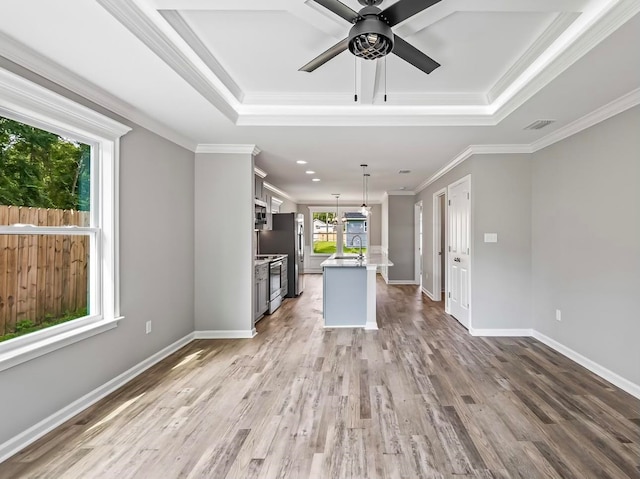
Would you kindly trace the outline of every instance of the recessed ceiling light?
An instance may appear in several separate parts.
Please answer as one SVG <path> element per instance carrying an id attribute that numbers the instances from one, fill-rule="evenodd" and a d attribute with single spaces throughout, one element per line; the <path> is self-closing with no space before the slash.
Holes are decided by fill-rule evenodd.
<path id="1" fill-rule="evenodd" d="M 318 182 L 321 180 L 318 178 L 313 178 L 312 181 L 314 182 Z"/>
<path id="2" fill-rule="evenodd" d="M 299 164 L 307 164 L 307 161 L 301 160 L 297 160 L 296 163 Z"/>
<path id="3" fill-rule="evenodd" d="M 311 175 L 311 174 L 315 174 L 315 171 L 311 170 L 307 170 L 306 172 L 305 170 L 305 173 Z"/>

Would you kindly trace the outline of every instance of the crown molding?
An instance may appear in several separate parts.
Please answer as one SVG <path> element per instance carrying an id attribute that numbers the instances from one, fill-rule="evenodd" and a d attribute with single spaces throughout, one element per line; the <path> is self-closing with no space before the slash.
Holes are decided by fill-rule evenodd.
<path id="1" fill-rule="evenodd" d="M 56 63 L 4 33 L 0 31 L 0 55 L 17 64 L 104 108 L 145 128 L 174 143 L 191 151 L 195 151 L 196 142 L 161 123 L 103 89 Z"/>
<path id="2" fill-rule="evenodd" d="M 254 173 L 261 178 L 265 178 L 267 175 L 267 173 L 263 170 L 259 168 L 254 166 Z"/>
<path id="3" fill-rule="evenodd" d="M 531 154 L 578 133 L 640 104 L 640 87 L 599 108 L 530 144 L 505 144 L 483 145 L 471 145 L 461 152 L 443 167 L 422 183 L 414 190 L 418 193 L 473 155 L 484 154 Z"/>
<path id="4" fill-rule="evenodd" d="M 581 14 L 577 12 L 563 12 L 558 14 L 554 20 L 526 51 L 508 70 L 494 85 L 489 91 L 486 96 L 487 103 L 491 103 L 495 100 L 541 55 L 571 25 Z"/>
<path id="5" fill-rule="evenodd" d="M 178 10 L 163 10 L 159 13 L 185 41 L 189 46 L 202 60 L 206 65 L 222 82 L 240 103 L 244 100 L 244 92 L 227 71 L 218 61 L 197 35 L 186 22 Z"/>
<path id="6" fill-rule="evenodd" d="M 640 0 L 614 0 L 600 3 L 601 7 L 584 10 L 575 21 L 569 22 L 571 14 L 562 14 L 552 27 L 548 28 L 523 61 L 506 74 L 506 78 L 495 85 L 489 93 L 497 96 L 490 104 L 486 104 L 486 94 L 482 104 L 469 104 L 470 98 L 465 99 L 465 104 L 456 104 L 462 98 L 453 94 L 446 104 L 428 105 L 352 104 L 328 105 L 318 98 L 318 104 L 268 104 L 248 103 L 247 100 L 272 103 L 276 101 L 294 102 L 295 98 L 289 92 L 267 98 L 264 93 L 246 94 L 242 103 L 225 83 L 158 10 L 147 0 L 96 0 L 231 121 L 241 126 L 495 126 L 640 10 Z M 569 27 L 559 35 L 557 31 L 566 22 Z M 435 95 L 433 101 L 448 101 Z M 550 42 L 548 49 L 542 47 Z M 532 58 L 543 49 L 537 58 Z M 531 63 L 524 69 L 527 60 Z"/>
<path id="7" fill-rule="evenodd" d="M 256 145 L 248 144 L 198 144 L 195 151 L 197 153 L 231 154 L 249 154 L 256 157 L 261 151 Z"/>
<path id="8" fill-rule="evenodd" d="M 640 104 L 640 87 L 619 98 L 597 109 L 590 113 L 534 142 L 530 146 L 533 152 L 545 148 L 555 143 L 571 136 L 627 110 Z"/>
<path id="9" fill-rule="evenodd" d="M 67 135 L 70 128 L 85 140 L 92 141 L 105 139 L 116 140 L 130 131 L 130 127 L 110 118 L 10 71 L 0 68 L 0 114 L 36 126 L 43 127 L 51 131 Z"/>
<path id="10" fill-rule="evenodd" d="M 588 16 L 584 13 L 566 29 L 552 45 L 548 48 L 516 79 L 491 104 L 494 111 L 492 118 L 498 124 L 592 49 L 635 15 L 640 12 L 640 0 L 614 0 L 607 3 L 605 7 Z"/>
<path id="11" fill-rule="evenodd" d="M 160 13 L 143 0 L 95 0 L 186 81 L 208 101 L 230 120 L 234 122 L 238 119 L 237 107 L 240 103 L 230 90 L 226 86 L 208 67 L 205 63 Z"/>
<path id="12" fill-rule="evenodd" d="M 263 186 L 274 193 L 275 193 L 295 203 L 299 202 L 293 197 L 287 193 L 271 184 L 267 182 L 263 182 Z"/>
<path id="13" fill-rule="evenodd" d="M 413 190 L 408 190 L 396 191 L 393 190 L 389 191 L 385 191 L 385 193 L 387 197 L 392 196 L 413 196 L 417 193 Z"/>

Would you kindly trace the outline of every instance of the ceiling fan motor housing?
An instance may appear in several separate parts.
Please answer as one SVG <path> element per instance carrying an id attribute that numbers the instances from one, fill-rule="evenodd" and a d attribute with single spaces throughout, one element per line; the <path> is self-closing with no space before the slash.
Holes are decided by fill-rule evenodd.
<path id="1" fill-rule="evenodd" d="M 366 59 L 375 59 L 383 57 L 392 52 L 393 48 L 393 40 L 394 36 L 390 26 L 378 18 L 377 14 L 381 11 L 374 7 L 366 7 L 359 12 L 364 17 L 356 23 L 351 29 L 348 36 L 349 42 L 349 50 L 356 56 Z"/>

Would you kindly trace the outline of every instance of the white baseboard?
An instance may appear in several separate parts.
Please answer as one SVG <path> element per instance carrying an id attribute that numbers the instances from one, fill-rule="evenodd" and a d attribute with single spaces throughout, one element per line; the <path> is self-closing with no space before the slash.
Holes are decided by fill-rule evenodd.
<path id="1" fill-rule="evenodd" d="M 139 363 L 123 373 L 68 405 L 21 433 L 0 445 L 0 463 L 14 455 L 46 434 L 124 385 L 151 367 L 190 342 L 194 339 L 194 334 L 190 333 Z"/>
<path id="2" fill-rule="evenodd" d="M 396 285 L 414 285 L 418 284 L 414 281 L 416 280 L 387 280 L 387 284 Z"/>
<path id="3" fill-rule="evenodd" d="M 537 331 L 533 330 L 531 335 L 536 339 L 584 367 L 590 371 L 606 380 L 640 400 L 640 386 L 628 380 L 588 358 L 562 344 L 547 336 Z"/>
<path id="4" fill-rule="evenodd" d="M 421 289 L 423 294 L 425 294 L 430 300 L 435 301 L 434 296 L 427 290 L 423 287 Z"/>
<path id="5" fill-rule="evenodd" d="M 359 325 L 325 325 L 324 324 L 323 329 L 344 329 L 348 328 L 355 329 L 353 328 L 360 329 L 365 329 L 366 327 L 367 326 L 361 324 Z"/>
<path id="6" fill-rule="evenodd" d="M 194 335 L 194 339 L 251 339 L 257 335 L 256 329 L 254 328 L 250 330 L 211 330 L 195 331 Z"/>
<path id="7" fill-rule="evenodd" d="M 320 274 L 323 272 L 321 268 L 320 269 L 316 269 L 306 268 L 303 273 L 304 274 Z"/>
<path id="8" fill-rule="evenodd" d="M 533 329 L 483 329 L 469 328 L 469 333 L 473 336 L 496 337 L 529 337 L 533 336 Z"/>

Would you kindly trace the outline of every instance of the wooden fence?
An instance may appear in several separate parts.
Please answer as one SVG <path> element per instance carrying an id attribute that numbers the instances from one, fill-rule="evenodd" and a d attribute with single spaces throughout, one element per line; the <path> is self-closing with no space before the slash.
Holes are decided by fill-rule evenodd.
<path id="1" fill-rule="evenodd" d="M 13 332 L 17 322 L 28 320 L 39 325 L 44 319 L 62 317 L 67 312 L 74 312 L 87 306 L 89 240 L 88 236 L 64 235 L 0 235 L 0 335 Z M 63 210 L 8 206 L 0 206 L 0 225 L 8 225 L 18 223 L 44 226 L 89 225 L 89 213 L 72 210 Z"/>

